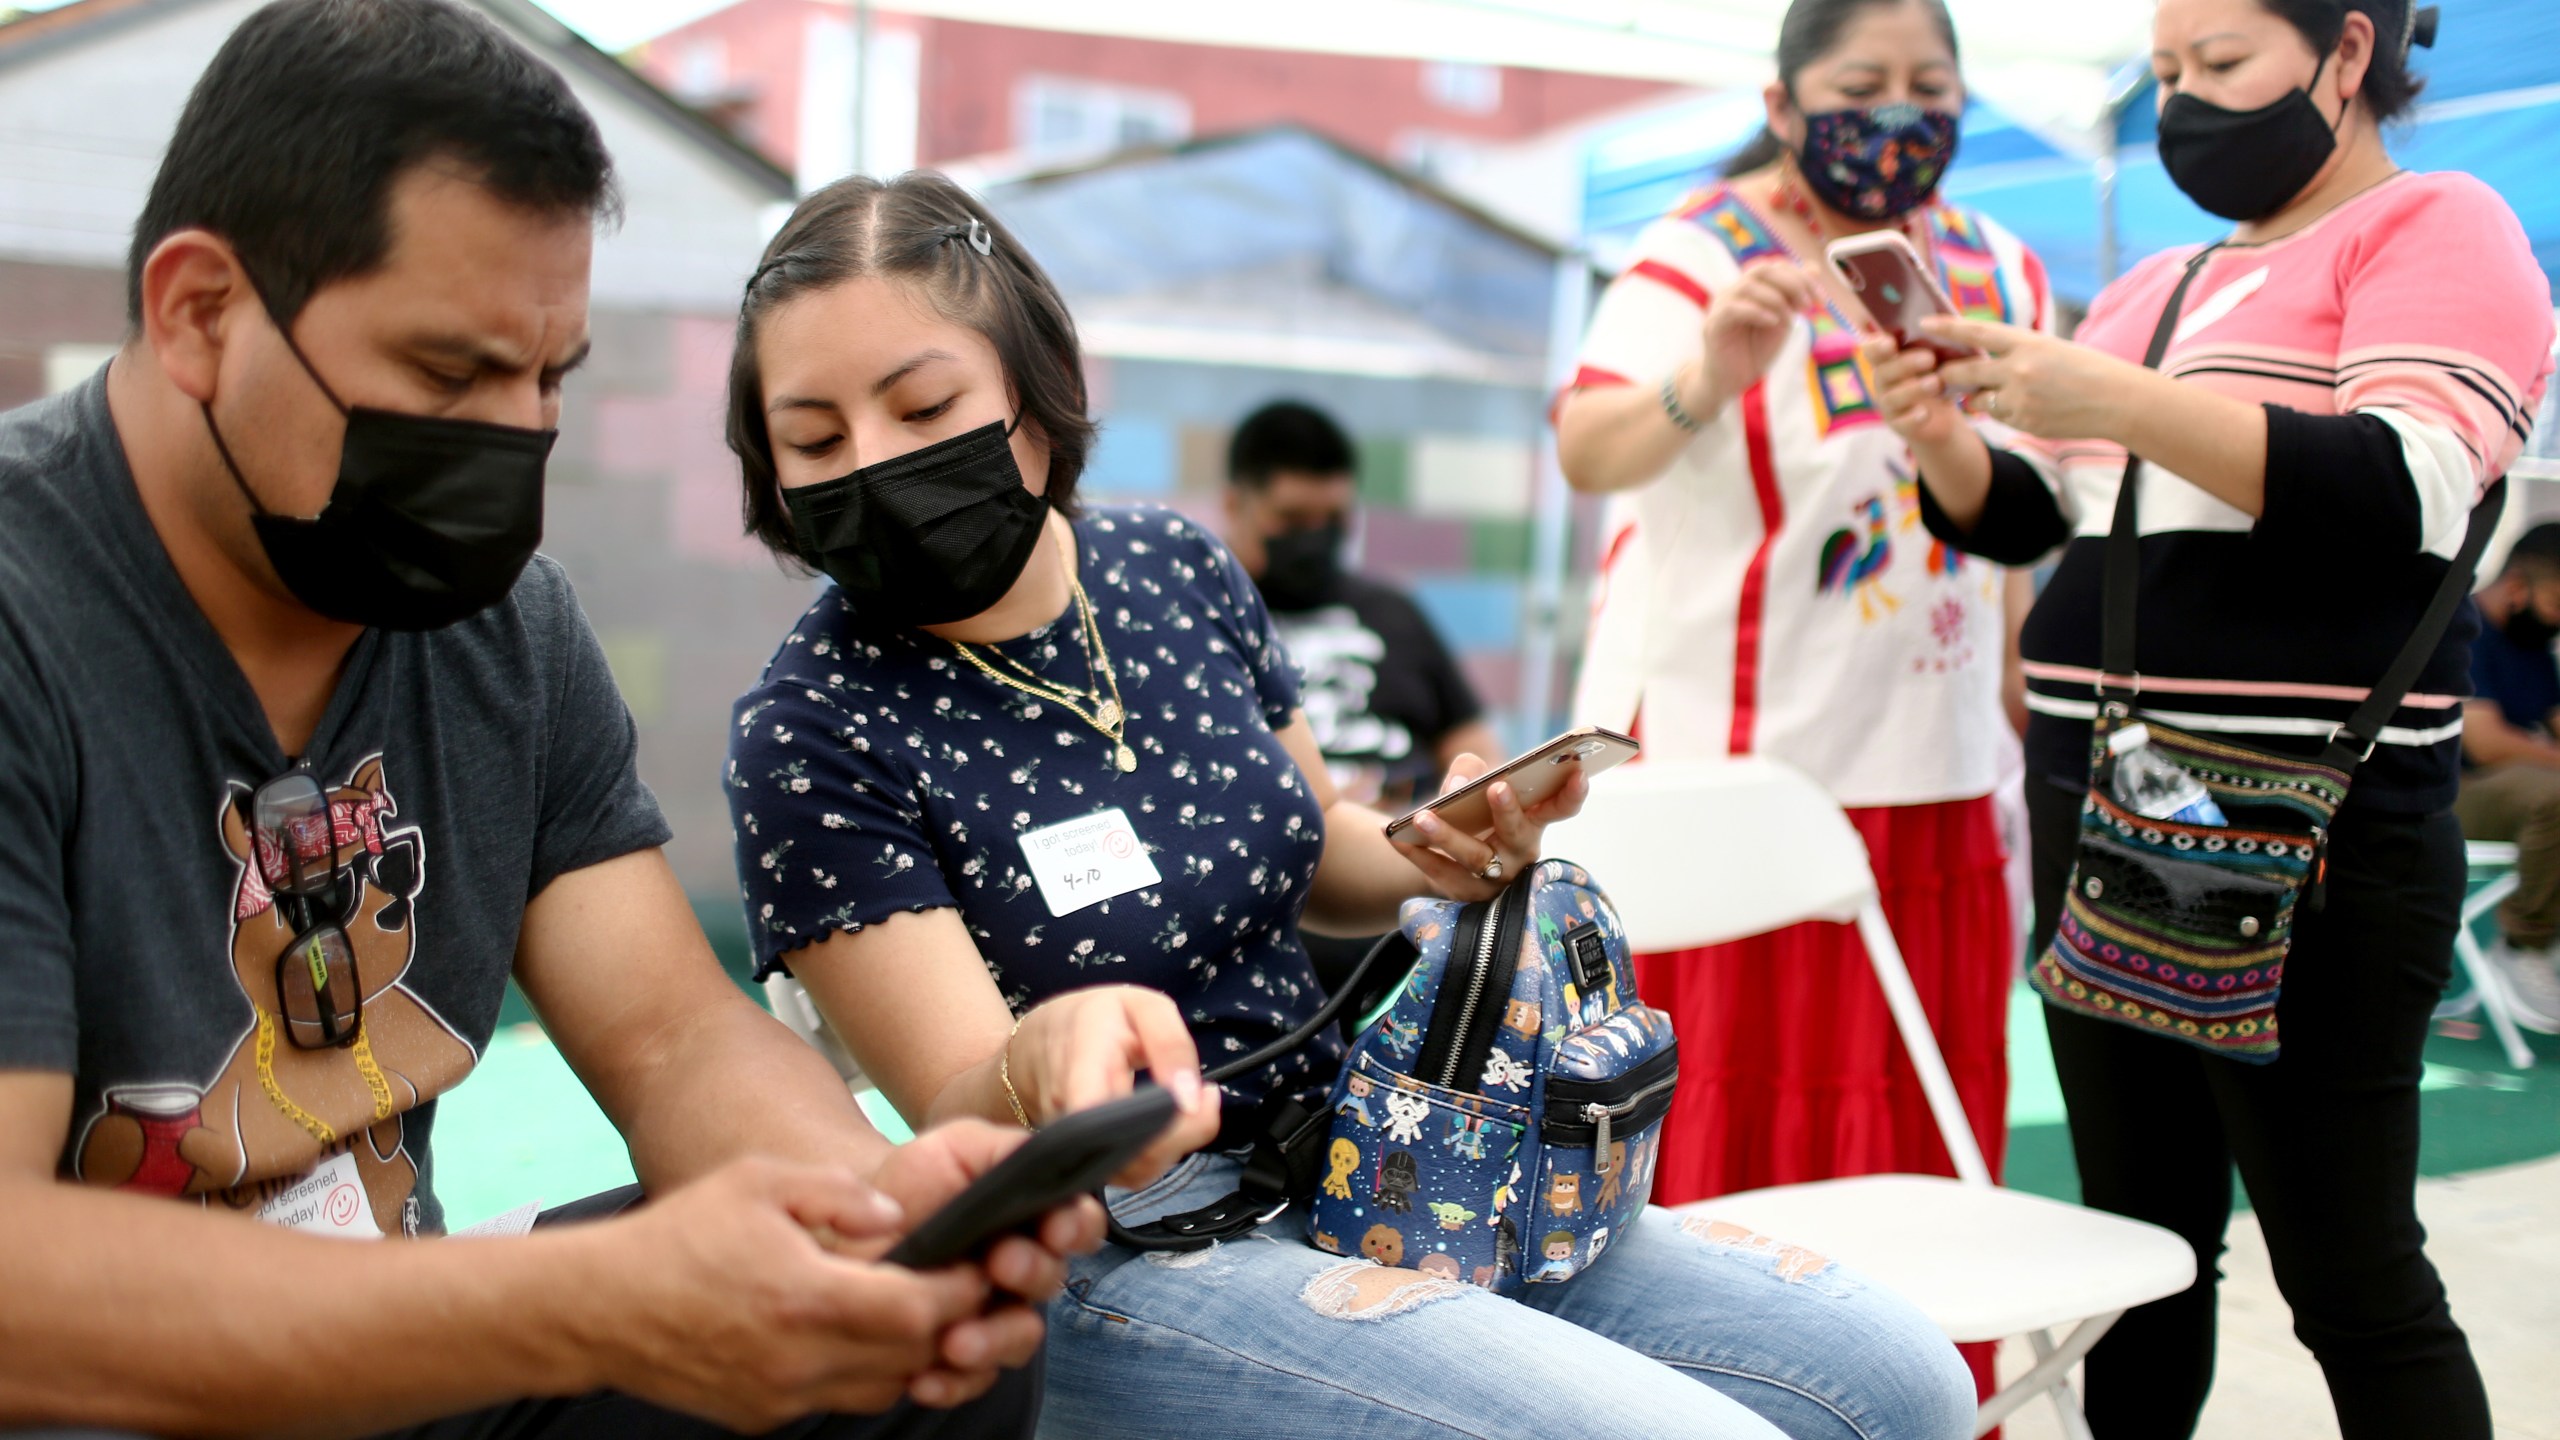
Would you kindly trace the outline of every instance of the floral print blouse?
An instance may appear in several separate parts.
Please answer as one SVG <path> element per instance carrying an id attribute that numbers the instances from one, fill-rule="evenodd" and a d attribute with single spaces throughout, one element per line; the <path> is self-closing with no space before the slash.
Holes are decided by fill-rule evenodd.
<path id="1" fill-rule="evenodd" d="M 1323 999 L 1296 928 L 1323 845 L 1324 816 L 1275 733 L 1300 707 L 1299 681 L 1250 579 L 1218 540 L 1169 510 L 1095 507 L 1074 523 L 1081 573 L 1129 719 L 1125 734 L 1138 768 L 1121 774 L 1109 740 L 1060 706 L 996 683 L 945 641 L 919 632 L 868 630 L 833 585 L 803 617 L 735 711 L 726 781 L 759 976 L 787 970 L 790 956 L 838 931 L 853 932 L 898 913 L 955 907 L 1015 1013 L 1068 990 L 1111 982 L 1151 986 L 1177 1000 L 1210 1067 L 1279 1037 L 1308 1017 Z M 1021 841 L 1025 834 L 1117 807 L 1127 816 L 1161 881 L 1063 915 L 1050 912 Z M 1001 671 L 995 650 L 1040 678 L 1081 695 L 1090 681 L 1074 604 L 1056 620 L 1016 640 L 978 649 Z M 1265 1073 L 1228 1083 L 1230 1100 L 1251 1105 L 1276 1088 L 1306 1098 L 1330 1082 L 1340 1049 L 1331 1032 Z"/>

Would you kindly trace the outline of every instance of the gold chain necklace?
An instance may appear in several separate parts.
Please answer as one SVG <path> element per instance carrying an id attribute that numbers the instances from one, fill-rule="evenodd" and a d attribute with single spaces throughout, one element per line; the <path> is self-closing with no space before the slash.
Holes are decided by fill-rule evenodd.
<path id="1" fill-rule="evenodd" d="M 338 1137 L 333 1127 L 304 1109 L 285 1094 L 272 1069 L 276 1045 L 276 1020 L 267 1012 L 254 1006 L 256 1017 L 255 1068 L 264 1093 L 281 1112 L 312 1135 L 325 1150 L 336 1145 Z M 393 1109 L 390 1087 L 371 1052 L 368 1038 L 361 1029 L 351 1047 L 358 1070 L 373 1098 L 376 1123 L 390 1117 Z"/>
<path id="2" fill-rule="evenodd" d="M 1085 651 L 1089 684 L 1082 695 L 1039 676 L 999 650 L 992 650 L 997 659 L 1021 675 L 1019 679 L 1000 671 L 986 661 L 973 646 L 956 640 L 949 642 L 963 659 L 997 684 L 1060 705 L 1113 743 L 1109 761 L 1120 774 L 1134 773 L 1138 757 L 1125 738 L 1128 717 L 1095 610 L 1076 573 L 1069 542 L 1062 541 L 1071 589 L 1079 615 L 1078 638 Z"/>

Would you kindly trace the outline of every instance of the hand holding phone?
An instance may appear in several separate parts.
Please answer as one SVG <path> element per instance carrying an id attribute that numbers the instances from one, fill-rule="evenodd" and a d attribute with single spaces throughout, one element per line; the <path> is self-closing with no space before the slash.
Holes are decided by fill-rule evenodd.
<path id="1" fill-rule="evenodd" d="M 1864 307 L 1879 330 L 1891 336 L 1902 349 L 1927 349 L 1944 362 L 1978 357 L 1978 350 L 1932 337 L 1921 328 L 1921 320 L 1933 315 L 1954 317 L 1958 312 L 1916 250 L 1900 233 L 1885 231 L 1835 240 L 1826 249 L 1826 259 Z"/>
<path id="2" fill-rule="evenodd" d="M 888 1262 L 916 1269 L 934 1269 L 975 1256 L 1004 1236 L 1029 1230 L 1048 1212 L 1100 1188 L 1175 1121 L 1177 1105 L 1169 1091 L 1147 1083 L 1120 1099 L 1064 1115 L 1041 1129 L 910 1232 L 885 1258 Z"/>
<path id="3" fill-rule="evenodd" d="M 1466 835 L 1483 835 L 1494 826 L 1488 791 L 1497 782 L 1508 782 L 1521 808 L 1530 809 L 1559 793 L 1577 775 L 1594 776 L 1640 754 L 1641 745 L 1630 737 L 1596 726 L 1568 731 L 1389 821 L 1385 833 L 1400 843 L 1417 843 L 1420 837 L 1412 833 L 1424 811 Z"/>

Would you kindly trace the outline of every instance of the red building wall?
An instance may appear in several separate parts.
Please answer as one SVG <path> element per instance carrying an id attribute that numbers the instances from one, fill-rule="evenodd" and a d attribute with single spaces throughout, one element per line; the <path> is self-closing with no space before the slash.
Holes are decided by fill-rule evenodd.
<path id="1" fill-rule="evenodd" d="M 1424 91 L 1424 62 L 1304 52 L 1257 50 L 1035 31 L 951 21 L 926 21 L 920 152 L 927 165 L 1009 148 L 1013 143 L 1013 98 L 1017 81 L 1036 73 L 1172 91 L 1190 102 L 1194 134 L 1231 132 L 1287 120 L 1302 123 L 1377 156 L 1392 155 L 1399 136 L 1414 130 L 1483 141 L 1518 140 L 1595 113 L 1636 103 L 1670 88 L 1653 82 L 1514 69 L 1501 72 L 1500 103 L 1490 114 L 1472 114 L 1435 103 Z"/>
<path id="2" fill-rule="evenodd" d="M 787 170 L 795 166 L 801 93 L 803 41 L 810 18 L 844 16 L 847 6 L 830 0 L 740 0 L 735 4 L 645 43 L 634 58 L 648 78 L 711 113 Z M 708 95 L 689 86 L 685 72 L 688 53 L 705 42 L 715 45 L 722 55 L 723 84 Z"/>
<path id="3" fill-rule="evenodd" d="M 874 23 L 917 31 L 922 38 L 918 163 L 933 165 L 1014 148 L 1016 88 L 1027 76 L 1042 75 L 1175 93 L 1189 103 L 1193 135 L 1229 132 L 1284 121 L 1302 123 L 1380 157 L 1396 157 L 1401 139 L 1414 131 L 1463 141 L 1496 142 L 1525 138 L 1580 118 L 1640 102 L 1672 87 L 1652 82 L 1518 69 L 1501 71 L 1499 103 L 1483 114 L 1439 104 L 1426 91 L 1425 62 L 1304 52 L 1256 50 L 1032 30 L 953 21 L 881 16 Z M 803 36 L 811 16 L 845 17 L 849 7 L 829 0 L 742 0 L 649 42 L 636 58 L 652 79 L 715 111 L 787 169 L 795 167 Z M 725 54 L 727 83 L 715 97 L 689 92 L 683 72 L 687 52 L 703 40 L 716 40 Z"/>

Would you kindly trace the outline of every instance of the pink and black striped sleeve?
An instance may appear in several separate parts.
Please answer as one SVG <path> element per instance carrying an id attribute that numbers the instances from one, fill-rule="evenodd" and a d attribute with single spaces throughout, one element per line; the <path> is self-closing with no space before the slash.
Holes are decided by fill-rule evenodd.
<path id="1" fill-rule="evenodd" d="M 2269 465 L 2260 534 L 2338 549 L 2452 552 L 2481 493 L 2519 456 L 2548 378 L 2553 335 L 2552 294 L 2519 221 L 2495 191 L 2468 175 L 2442 172 L 2403 179 L 2336 252 L 2343 308 L 2333 415 L 2317 416 L 2269 406 Z"/>

